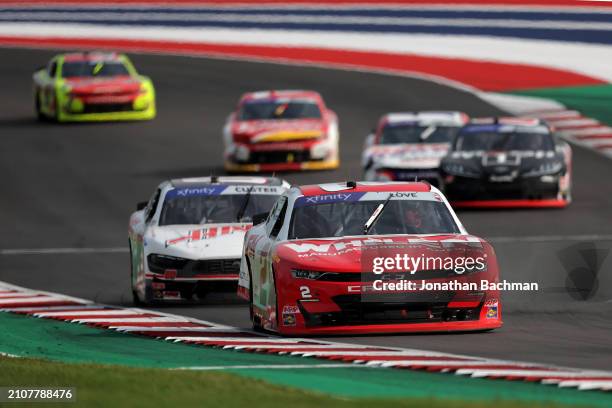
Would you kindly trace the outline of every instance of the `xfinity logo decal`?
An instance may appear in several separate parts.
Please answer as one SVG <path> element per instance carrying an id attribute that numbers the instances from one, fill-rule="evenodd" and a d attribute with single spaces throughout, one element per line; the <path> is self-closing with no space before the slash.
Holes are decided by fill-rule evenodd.
<path id="1" fill-rule="evenodd" d="M 316 203 L 334 201 L 346 201 L 351 198 L 351 194 L 349 193 L 341 193 L 339 194 L 335 194 L 319 196 L 304 197 L 306 198 L 306 202 L 316 204 Z"/>
<path id="2" fill-rule="evenodd" d="M 169 191 L 167 194 L 167 198 L 181 197 L 196 196 L 203 196 L 218 195 L 228 187 L 225 185 L 216 185 L 212 186 L 190 187 L 177 188 Z"/>
<path id="3" fill-rule="evenodd" d="M 295 207 L 300 207 L 308 205 L 319 204 L 333 203 L 344 202 L 350 202 L 359 201 L 361 197 L 363 197 L 365 193 L 363 192 L 357 192 L 355 193 L 342 193 L 328 194 L 313 196 L 307 196 L 301 197 L 296 200 Z"/>
<path id="4" fill-rule="evenodd" d="M 213 188 L 208 188 L 204 187 L 202 188 L 185 189 L 177 190 L 177 196 L 202 195 L 210 195 L 214 193 L 215 189 Z"/>

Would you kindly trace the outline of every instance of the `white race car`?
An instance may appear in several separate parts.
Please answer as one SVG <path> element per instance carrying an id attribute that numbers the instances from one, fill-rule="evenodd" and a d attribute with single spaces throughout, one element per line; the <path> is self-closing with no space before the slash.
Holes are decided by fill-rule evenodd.
<path id="1" fill-rule="evenodd" d="M 164 181 L 160 184 L 149 201 L 139 203 L 129 222 L 129 242 L 131 258 L 131 279 L 133 298 L 136 304 L 143 303 L 200 299 L 221 283 L 229 284 L 235 291 L 238 278 L 244 237 L 247 230 L 252 227 L 252 216 L 270 211 L 280 195 L 290 187 L 289 183 L 278 178 L 266 177 L 205 177 Z"/>
<path id="2" fill-rule="evenodd" d="M 425 111 L 416 113 L 392 113 L 384 115 L 380 120 L 375 130 L 367 137 L 362 158 L 365 180 L 374 181 L 406 181 L 425 180 L 436 186 L 440 185 L 439 165 L 441 160 L 448 152 L 452 141 L 459 129 L 469 121 L 469 117 L 465 113 L 452 111 L 446 112 Z"/>

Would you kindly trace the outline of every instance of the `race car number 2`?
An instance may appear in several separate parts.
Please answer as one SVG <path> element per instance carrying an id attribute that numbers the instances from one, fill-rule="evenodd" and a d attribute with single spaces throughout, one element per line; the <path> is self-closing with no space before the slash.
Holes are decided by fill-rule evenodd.
<path id="1" fill-rule="evenodd" d="M 301 294 L 301 298 L 304 299 L 308 299 L 312 298 L 312 294 L 310 292 L 310 288 L 307 286 L 301 286 L 299 289 Z"/>

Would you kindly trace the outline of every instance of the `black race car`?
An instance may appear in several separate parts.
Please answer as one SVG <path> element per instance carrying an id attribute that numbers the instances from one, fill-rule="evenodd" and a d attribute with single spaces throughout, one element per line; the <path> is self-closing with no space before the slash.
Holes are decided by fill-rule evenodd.
<path id="1" fill-rule="evenodd" d="M 444 192 L 455 207 L 565 207 L 571 200 L 571 149 L 568 143 L 556 137 L 551 128 L 544 122 L 537 119 L 499 118 L 473 119 L 459 131 L 448 154 L 441 162 L 441 168 Z"/>

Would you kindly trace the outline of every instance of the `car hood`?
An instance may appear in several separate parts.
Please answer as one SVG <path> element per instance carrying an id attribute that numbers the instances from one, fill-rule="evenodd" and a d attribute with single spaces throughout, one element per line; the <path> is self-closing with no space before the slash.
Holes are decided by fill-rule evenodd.
<path id="1" fill-rule="evenodd" d="M 326 131 L 326 125 L 324 119 L 296 119 L 292 120 L 269 120 L 236 122 L 232 127 L 232 132 L 236 141 L 246 143 L 284 142 L 297 140 L 312 139 L 323 137 Z"/>
<path id="2" fill-rule="evenodd" d="M 125 93 L 134 93 L 140 90 L 141 83 L 140 79 L 129 76 L 119 76 L 115 77 L 99 78 L 83 77 L 66 79 L 65 84 L 69 86 L 72 93 L 102 94 Z"/>
<path id="3" fill-rule="evenodd" d="M 393 257 L 397 254 L 406 254 L 412 257 L 463 257 L 470 256 L 475 257 L 482 256 L 486 258 L 494 254 L 490 245 L 480 238 L 471 235 L 449 234 L 437 235 L 408 235 L 362 236 L 327 239 L 299 240 L 286 241 L 276 247 L 276 254 L 278 258 L 290 264 L 294 268 L 319 271 L 352 272 L 371 271 L 373 257 Z"/>
<path id="4" fill-rule="evenodd" d="M 150 228 L 147 232 L 144 243 L 148 253 L 155 253 L 192 259 L 239 258 L 242 254 L 243 244 L 245 233 L 252 227 L 252 223 L 227 223 L 225 224 L 185 225 L 159 226 Z"/>
<path id="5" fill-rule="evenodd" d="M 429 144 L 406 144 L 378 145 L 368 148 L 365 155 L 369 156 L 374 166 L 381 168 L 413 168 L 417 169 L 426 168 L 437 168 L 441 160 L 448 152 L 451 144 L 445 143 L 433 143 Z"/>

